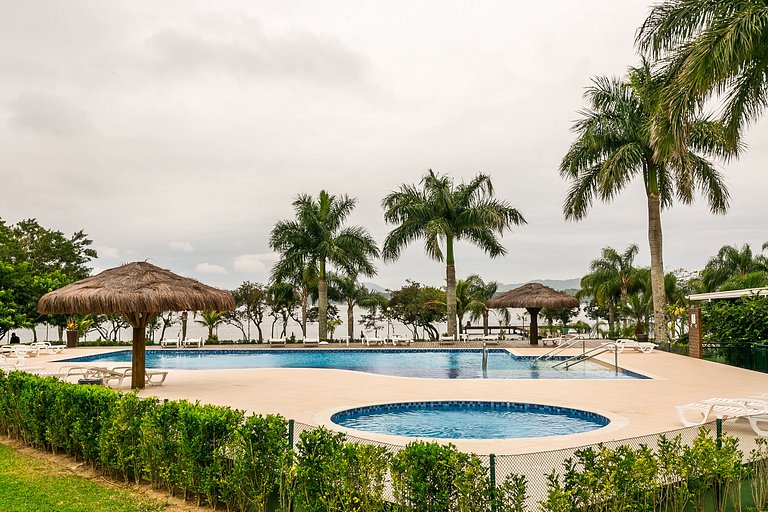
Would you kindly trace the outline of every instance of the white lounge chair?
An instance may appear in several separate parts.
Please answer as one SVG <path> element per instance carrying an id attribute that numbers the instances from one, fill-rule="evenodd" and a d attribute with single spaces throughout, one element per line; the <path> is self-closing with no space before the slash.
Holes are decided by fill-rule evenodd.
<path id="1" fill-rule="evenodd" d="M 613 342 L 601 343 L 601 345 L 612 351 L 616 351 L 621 354 L 626 349 L 630 348 L 642 353 L 651 353 L 658 345 L 652 342 L 640 342 L 628 339 L 618 339 Z"/>
<path id="2" fill-rule="evenodd" d="M 315 338 L 306 338 L 302 340 L 303 346 L 308 347 L 317 347 L 319 343 L 319 339 Z"/>
<path id="3" fill-rule="evenodd" d="M 111 387 L 120 387 L 123 379 L 132 377 L 132 367 L 115 367 L 108 371 L 111 376 L 105 379 L 105 384 L 109 385 L 109 380 L 110 378 L 118 380 L 118 384 Z M 145 383 L 149 386 L 158 386 L 163 384 L 169 372 L 165 371 L 151 370 L 145 369 Z"/>
<path id="4" fill-rule="evenodd" d="M 348 335 L 341 335 L 343 336 L 339 336 L 336 341 L 340 342 L 339 343 L 339 344 L 344 343 L 346 343 L 347 346 L 349 346 L 350 338 Z"/>
<path id="5" fill-rule="evenodd" d="M 748 399 L 712 398 L 703 401 L 679 406 L 676 406 L 676 410 L 679 420 L 686 426 L 693 426 L 700 425 L 709 421 L 710 416 L 720 419 L 739 418 L 768 412 L 768 402 L 760 400 Z M 690 413 L 694 415 L 693 419 L 690 418 Z"/>
<path id="6" fill-rule="evenodd" d="M 372 344 L 377 345 L 381 345 L 385 344 L 385 339 L 377 336 L 364 336 L 362 339 L 362 343 L 365 345 L 369 346 Z"/>
<path id="7" fill-rule="evenodd" d="M 269 338 L 268 341 L 270 347 L 281 345 L 284 346 L 286 345 L 286 339 L 284 338 Z"/>
<path id="8" fill-rule="evenodd" d="M 181 341 L 182 347 L 190 347 L 195 346 L 199 348 L 203 346 L 204 346 L 205 342 L 204 338 L 191 338 L 189 339 L 183 340 Z"/>
<path id="9" fill-rule="evenodd" d="M 768 415 L 751 415 L 747 417 L 754 432 L 760 437 L 768 437 Z M 764 423 L 766 427 L 760 427 Z"/>
<path id="10" fill-rule="evenodd" d="M 563 336 L 546 336 L 548 337 L 540 338 L 540 342 L 541 340 L 543 346 L 548 346 L 546 345 L 551 344 L 554 346 L 558 346 L 564 340 Z"/>
<path id="11" fill-rule="evenodd" d="M 457 340 L 452 336 L 442 335 L 441 335 L 438 341 L 439 345 L 451 345 L 455 344 Z"/>
<path id="12" fill-rule="evenodd" d="M 47 354 L 59 354 L 63 352 L 65 345 L 53 345 L 49 342 L 45 341 L 37 341 L 39 342 L 34 342 L 29 345 L 31 348 L 35 348 L 39 351 L 43 351 Z"/>
<path id="13" fill-rule="evenodd" d="M 169 338 L 161 340 L 160 343 L 161 348 L 169 347 L 173 346 L 179 348 L 181 343 L 180 338 L 180 334 L 176 336 L 178 337 L 173 338 Z"/>
<path id="14" fill-rule="evenodd" d="M 402 345 L 408 345 L 414 342 L 413 341 L 410 337 L 408 337 L 401 335 L 394 334 L 390 336 L 390 341 L 392 342 L 393 346 Z"/>

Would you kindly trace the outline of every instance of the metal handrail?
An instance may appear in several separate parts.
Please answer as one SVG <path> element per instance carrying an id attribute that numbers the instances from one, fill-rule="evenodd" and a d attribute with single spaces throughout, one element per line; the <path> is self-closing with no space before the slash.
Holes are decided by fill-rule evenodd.
<path id="1" fill-rule="evenodd" d="M 573 346 L 576 342 L 581 341 L 582 343 L 582 353 L 586 353 L 586 349 L 585 347 L 586 339 L 574 338 L 563 344 L 559 345 L 555 347 L 549 351 L 536 358 L 536 361 L 542 360 L 546 360 L 558 354 L 564 350 Z"/>
<path id="2" fill-rule="evenodd" d="M 615 370 L 618 371 L 618 346 L 614 343 L 611 344 L 603 345 L 569 358 L 554 365 L 553 364 L 553 369 L 562 365 L 567 369 L 576 364 L 590 359 L 609 351 L 613 351 L 614 355 L 614 362 Z"/>

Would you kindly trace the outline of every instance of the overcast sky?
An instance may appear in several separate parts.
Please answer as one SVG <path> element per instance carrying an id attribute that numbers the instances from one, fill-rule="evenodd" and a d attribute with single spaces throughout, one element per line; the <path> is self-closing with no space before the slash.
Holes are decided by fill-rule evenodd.
<path id="1" fill-rule="evenodd" d="M 347 193 L 360 201 L 349 222 L 367 227 L 380 244 L 388 233 L 380 205 L 382 197 L 403 183 L 418 182 L 428 168 L 467 180 L 480 171 L 490 174 L 498 195 L 520 210 L 529 223 L 504 236 L 509 255 L 493 260 L 466 243 L 457 248 L 457 276 L 480 273 L 483 278 L 507 283 L 580 277 L 606 244 L 622 250 L 633 241 L 642 247 L 636 263 L 648 265 L 645 198 L 638 182 L 608 205 L 598 205 L 579 223 L 564 222 L 561 208 L 568 187 L 556 170 L 573 137 L 569 130 L 583 104 L 582 93 L 594 75 L 620 75 L 638 60 L 633 45 L 635 31 L 650 10 L 648 0 L 560 0 L 548 3 L 497 1 L 168 1 L 24 1 L 0 1 L 0 137 L 1 217 L 12 224 L 27 217 L 68 234 L 85 229 L 99 252 L 96 270 L 143 259 L 218 287 L 234 287 L 245 280 L 265 282 L 274 259 L 267 238 L 275 222 L 293 216 L 291 202 L 298 193 Z M 767 240 L 768 121 L 751 126 L 746 155 L 723 168 L 732 197 L 730 214 L 713 217 L 702 200 L 690 207 L 678 205 L 663 214 L 665 268 L 700 269 L 721 245 L 748 242 L 756 249 Z M 409 278 L 438 286 L 444 281 L 444 266 L 427 258 L 420 243 L 407 250 L 397 262 L 378 265 L 379 273 L 372 281 L 393 289 Z"/>

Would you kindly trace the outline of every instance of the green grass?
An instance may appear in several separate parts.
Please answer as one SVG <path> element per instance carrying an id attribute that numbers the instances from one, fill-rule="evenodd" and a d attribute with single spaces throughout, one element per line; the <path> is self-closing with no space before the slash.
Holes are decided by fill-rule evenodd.
<path id="1" fill-rule="evenodd" d="M 44 462 L 19 453 L 0 443 L 0 512 L 151 512 L 162 511 L 165 507 L 162 503 L 145 497 L 131 491 L 93 482 L 83 477 L 61 473 L 53 469 Z"/>

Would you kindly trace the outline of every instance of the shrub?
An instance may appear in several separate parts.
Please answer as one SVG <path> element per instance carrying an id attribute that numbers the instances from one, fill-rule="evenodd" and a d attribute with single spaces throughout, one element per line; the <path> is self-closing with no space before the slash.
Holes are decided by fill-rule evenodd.
<path id="1" fill-rule="evenodd" d="M 490 504 L 491 491 L 490 480 L 478 457 L 474 455 L 459 452 L 454 445 L 443 445 L 433 442 L 416 441 L 409 444 L 392 458 L 391 468 L 394 494 L 400 504 L 422 512 L 440 512 L 448 510 L 465 512 L 486 511 Z"/>

